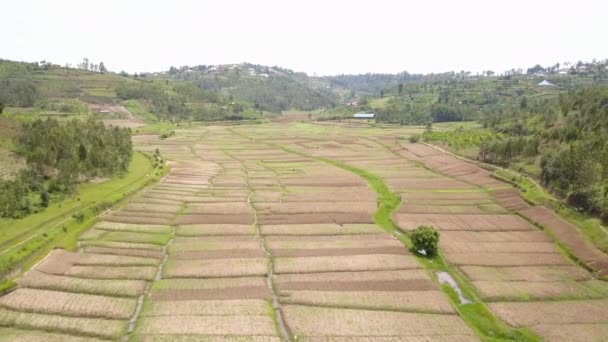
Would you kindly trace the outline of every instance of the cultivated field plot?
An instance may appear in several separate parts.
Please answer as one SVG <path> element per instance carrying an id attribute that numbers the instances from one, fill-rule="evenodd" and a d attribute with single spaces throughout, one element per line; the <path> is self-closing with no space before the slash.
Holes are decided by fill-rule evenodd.
<path id="1" fill-rule="evenodd" d="M 376 194 L 364 178 L 335 165 L 352 166 L 381 178 L 402 199 L 392 216 L 393 221 L 406 233 L 425 223 L 441 231 L 441 255 L 473 287 L 474 301 L 484 301 L 497 317 L 513 327 L 527 327 L 549 341 L 601 341 L 608 332 L 608 285 L 567 258 L 548 234 L 517 214 L 530 209 L 509 186 L 491 177 L 489 172 L 424 144 L 411 144 L 403 139 L 412 129 L 370 127 L 362 124 L 319 124 L 286 123 L 175 128 L 175 134 L 163 139 L 156 135 L 135 135 L 135 148 L 153 153 L 157 148 L 172 167 L 168 176 L 104 215 L 80 237 L 78 252 L 55 250 L 19 280 L 18 288 L 0 298 L 0 340 L 33 341 L 131 340 L 136 341 L 276 341 L 302 339 L 325 341 L 478 341 L 475 331 L 464 321 L 436 279 L 399 240 L 376 225 L 374 219 L 380 203 Z M 553 225 L 542 213 L 530 212 L 538 220 Z"/>

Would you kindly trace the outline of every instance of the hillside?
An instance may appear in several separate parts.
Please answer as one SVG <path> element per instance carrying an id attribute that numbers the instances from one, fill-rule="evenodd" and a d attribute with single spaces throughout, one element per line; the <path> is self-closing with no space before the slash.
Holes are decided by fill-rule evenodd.
<path id="1" fill-rule="evenodd" d="M 243 63 L 243 64 L 185 66 L 178 69 L 173 67 L 167 72 L 152 74 L 155 79 L 187 81 L 199 87 L 204 90 L 232 98 L 253 103 L 255 108 L 278 113 L 282 111 L 291 109 L 310 110 L 321 108 L 331 108 L 340 102 L 339 96 L 331 88 L 330 83 L 322 79 L 310 77 L 305 74 L 282 68 Z"/>
<path id="2" fill-rule="evenodd" d="M 187 82 L 154 80 L 106 72 L 104 73 L 58 66 L 50 64 L 26 63 L 0 60 L 0 100 L 7 113 L 30 120 L 37 117 L 53 117 L 63 120 L 76 117 L 81 118 L 92 116 L 115 123 L 138 127 L 145 121 L 215 120 L 251 118 L 261 116 L 260 110 L 254 110 L 252 105 L 244 101 L 234 101 L 214 92 L 200 89 Z"/>

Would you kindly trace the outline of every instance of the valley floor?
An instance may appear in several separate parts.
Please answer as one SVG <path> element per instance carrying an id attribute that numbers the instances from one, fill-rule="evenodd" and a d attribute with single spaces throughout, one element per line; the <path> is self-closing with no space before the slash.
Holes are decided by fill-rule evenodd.
<path id="1" fill-rule="evenodd" d="M 489 172 L 430 147 L 406 142 L 408 129 L 287 123 L 257 125 L 192 127 L 176 129 L 176 135 L 161 140 L 157 135 L 134 136 L 135 148 L 148 153 L 158 148 L 170 164 L 171 172 L 157 184 L 146 189 L 120 207 L 107 213 L 79 238 L 78 252 L 55 250 L 22 277 L 16 290 L 0 297 L 0 341 L 75 341 L 108 340 L 161 341 L 225 340 L 269 341 L 294 340 L 336 341 L 357 340 L 460 341 L 501 340 L 600 341 L 608 335 L 608 285 L 602 278 L 608 269 L 608 257 L 578 236 L 551 211 L 526 204 L 511 186 L 491 177 Z M 441 232 L 440 250 L 443 258 L 427 260 L 410 252 L 407 232 L 422 224 L 432 225 Z M 449 286 L 440 284 L 436 271 L 449 272 L 472 303 L 462 305 Z M 402 200 L 394 212 L 386 212 L 386 193 Z"/>

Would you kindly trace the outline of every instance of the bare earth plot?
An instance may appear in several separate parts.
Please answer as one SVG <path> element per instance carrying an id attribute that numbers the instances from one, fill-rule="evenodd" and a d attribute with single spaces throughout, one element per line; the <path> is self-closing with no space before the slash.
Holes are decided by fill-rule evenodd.
<path id="1" fill-rule="evenodd" d="M 155 341 L 272 341 L 293 340 L 334 341 L 478 341 L 478 337 L 459 315 L 434 278 L 398 240 L 373 223 L 378 204 L 377 195 L 363 178 L 317 159 L 306 157 L 291 151 L 348 164 L 380 176 L 390 188 L 401 196 L 402 204 L 391 217 L 405 232 L 421 224 L 431 224 L 440 230 L 442 255 L 472 284 L 479 299 L 485 301 L 496 316 L 514 327 L 529 327 L 548 341 L 600 341 L 608 334 L 607 285 L 563 255 L 549 236 L 524 218 L 552 227 L 561 224 L 547 213 L 528 206 L 508 186 L 490 177 L 488 172 L 429 147 L 403 142 L 407 129 L 376 129 L 352 122 L 340 125 L 287 123 L 262 125 L 190 127 L 176 130 L 176 135 L 162 140 L 157 135 L 134 136 L 137 149 L 150 152 L 158 149 L 171 165 L 171 174 L 104 216 L 80 237 L 78 252 L 55 250 L 21 279 L 18 288 L 0 298 L 0 341 L 79 341 L 112 340 Z M 602 256 L 592 252 L 585 257 L 601 266 Z"/>

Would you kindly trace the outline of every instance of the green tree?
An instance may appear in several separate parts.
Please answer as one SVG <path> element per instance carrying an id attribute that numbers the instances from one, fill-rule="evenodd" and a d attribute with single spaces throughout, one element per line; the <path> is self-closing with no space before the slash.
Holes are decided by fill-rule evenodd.
<path id="1" fill-rule="evenodd" d="M 433 256 L 437 254 L 438 248 L 439 236 L 439 232 L 430 226 L 420 225 L 415 230 L 410 233 L 410 237 L 412 241 L 415 251 L 423 251 L 428 256 Z"/>
<path id="2" fill-rule="evenodd" d="M 48 207 L 50 199 L 49 193 L 45 190 L 43 190 L 40 194 L 40 206 L 44 208 Z"/>
<path id="3" fill-rule="evenodd" d="M 108 71 L 103 62 L 100 62 L 99 66 L 98 68 L 100 73 L 107 73 Z"/>

